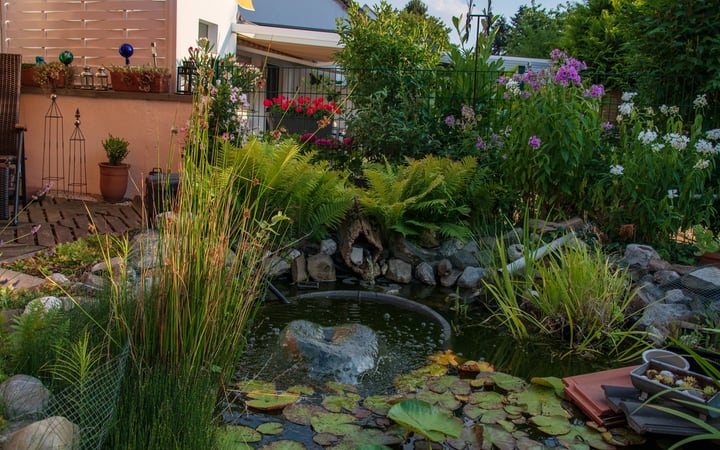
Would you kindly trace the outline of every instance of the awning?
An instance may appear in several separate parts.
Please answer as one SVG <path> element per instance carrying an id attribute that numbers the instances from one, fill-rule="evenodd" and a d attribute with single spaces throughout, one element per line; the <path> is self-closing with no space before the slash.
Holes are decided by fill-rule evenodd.
<path id="1" fill-rule="evenodd" d="M 333 65 L 332 55 L 340 49 L 339 36 L 336 32 L 316 31 L 267 26 L 245 23 L 232 25 L 232 31 L 238 35 L 238 48 L 254 53 L 266 55 L 291 62 L 317 67 Z"/>

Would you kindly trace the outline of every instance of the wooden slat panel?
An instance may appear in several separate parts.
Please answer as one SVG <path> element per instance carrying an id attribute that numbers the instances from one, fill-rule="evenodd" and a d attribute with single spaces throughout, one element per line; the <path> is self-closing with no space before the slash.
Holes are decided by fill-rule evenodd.
<path id="1" fill-rule="evenodd" d="M 120 43 L 129 42 L 135 46 L 136 54 L 132 59 L 133 64 L 152 63 L 149 45 L 153 40 L 158 43 L 158 60 L 167 61 L 169 49 L 164 43 L 168 38 L 169 5 L 167 0 L 4 0 L 3 24 L 6 49 L 21 52 L 24 61 L 32 61 L 37 54 L 53 59 L 62 50 L 69 50 L 79 58 L 91 58 L 109 61 L 118 59 L 117 48 Z"/>

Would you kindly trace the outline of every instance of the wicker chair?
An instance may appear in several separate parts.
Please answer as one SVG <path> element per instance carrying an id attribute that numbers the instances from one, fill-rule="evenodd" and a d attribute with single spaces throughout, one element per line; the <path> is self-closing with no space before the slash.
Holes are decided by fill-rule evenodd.
<path id="1" fill-rule="evenodd" d="M 19 124 L 21 72 L 21 54 L 0 53 L 0 219 L 7 220 L 11 217 L 13 225 L 17 225 L 17 220 L 20 209 L 20 204 L 25 205 L 26 201 L 26 188 L 24 142 L 24 135 L 25 127 Z M 12 200 L 14 207 L 12 216 L 9 216 L 9 204 Z"/>

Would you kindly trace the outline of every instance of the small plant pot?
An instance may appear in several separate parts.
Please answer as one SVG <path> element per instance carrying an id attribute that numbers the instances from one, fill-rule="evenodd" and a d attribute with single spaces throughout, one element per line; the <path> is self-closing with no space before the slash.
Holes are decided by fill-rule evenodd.
<path id="1" fill-rule="evenodd" d="M 716 267 L 720 267 L 720 252 L 711 252 L 709 253 L 704 253 L 699 257 L 699 261 L 701 265 L 711 265 Z"/>
<path id="2" fill-rule="evenodd" d="M 100 173 L 100 189 L 103 199 L 108 202 L 113 203 L 119 202 L 123 200 L 127 189 L 129 166 L 128 164 L 112 165 L 105 163 L 99 163 Z"/>
<path id="3" fill-rule="evenodd" d="M 690 366 L 689 362 L 685 358 L 678 354 L 667 350 L 659 349 L 650 349 L 643 352 L 642 357 L 644 362 L 647 363 L 653 360 L 662 362 L 684 370 L 689 370 Z"/>

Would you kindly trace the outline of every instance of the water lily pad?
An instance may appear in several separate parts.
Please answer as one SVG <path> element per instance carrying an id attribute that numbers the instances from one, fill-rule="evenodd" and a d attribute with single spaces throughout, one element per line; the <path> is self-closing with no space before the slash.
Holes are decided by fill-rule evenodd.
<path id="1" fill-rule="evenodd" d="M 469 427 L 464 427 L 462 432 L 459 438 L 447 438 L 446 441 L 452 448 L 460 450 L 469 448 L 470 449 L 480 449 L 482 441 L 482 425 L 474 425 Z"/>
<path id="2" fill-rule="evenodd" d="M 331 395 L 324 398 L 322 402 L 322 406 L 329 411 L 334 412 L 340 412 L 343 410 L 347 410 L 349 411 L 356 407 L 358 404 L 360 397 L 359 395 L 353 393 L 349 393 L 345 395 Z"/>
<path id="3" fill-rule="evenodd" d="M 220 448 L 229 449 L 233 449 L 238 448 L 238 445 L 247 444 L 253 442 L 259 442 L 262 438 L 262 434 L 251 427 L 243 426 L 226 426 L 228 427 L 223 427 L 218 430 L 218 444 Z"/>
<path id="4" fill-rule="evenodd" d="M 438 353 L 428 356 L 427 359 L 432 362 L 440 365 L 457 367 L 465 361 L 465 358 L 463 358 L 451 350 L 447 350 L 444 352 Z"/>
<path id="5" fill-rule="evenodd" d="M 318 433 L 331 433 L 337 435 L 345 435 L 354 431 L 360 428 L 359 426 L 353 423 L 355 420 L 354 416 L 349 414 L 325 412 L 314 415 L 311 419 L 311 425 L 314 431 Z"/>
<path id="6" fill-rule="evenodd" d="M 251 392 L 273 392 L 277 390 L 274 383 L 265 381 L 257 380 L 246 380 L 237 382 L 234 386 L 236 390 L 244 393 Z"/>
<path id="7" fill-rule="evenodd" d="M 431 379 L 427 383 L 427 388 L 436 393 L 442 393 L 450 390 L 453 394 L 462 396 L 470 394 L 471 390 L 471 386 L 467 381 L 463 380 L 456 376 L 450 376 L 446 375 Z"/>
<path id="8" fill-rule="evenodd" d="M 388 417 L 410 430 L 422 435 L 435 442 L 441 442 L 446 436 L 459 437 L 463 427 L 461 422 L 449 413 L 441 410 L 427 402 L 416 399 L 407 399 L 393 406 L 388 413 Z"/>
<path id="9" fill-rule="evenodd" d="M 313 442 L 324 447 L 328 447 L 337 443 L 341 439 L 337 435 L 330 433 L 318 433 L 313 436 Z"/>
<path id="10" fill-rule="evenodd" d="M 545 450 L 547 447 L 541 443 L 530 438 L 525 436 L 517 438 L 516 443 L 515 443 L 517 450 Z"/>
<path id="11" fill-rule="evenodd" d="M 482 425 L 482 432 L 483 448 L 492 448 L 496 447 L 501 450 L 515 450 L 516 440 L 511 433 L 496 425 Z"/>
<path id="12" fill-rule="evenodd" d="M 335 382 L 330 380 L 329 382 L 325 383 L 325 387 L 330 391 L 335 393 L 340 394 L 347 392 L 357 392 L 357 387 L 344 383 Z"/>
<path id="13" fill-rule="evenodd" d="M 279 440 L 262 446 L 259 450 L 304 450 L 307 448 L 301 443 L 296 441 L 286 440 Z"/>
<path id="14" fill-rule="evenodd" d="M 571 425 L 570 431 L 562 436 L 557 436 L 558 442 L 569 448 L 576 448 L 583 444 L 587 446 L 586 448 L 591 448 L 599 450 L 610 450 L 615 448 L 615 446 L 608 443 L 604 440 L 602 433 L 584 425 Z"/>
<path id="15" fill-rule="evenodd" d="M 287 407 L 283 410 L 283 417 L 290 422 L 306 426 L 310 426 L 312 417 L 327 411 L 319 405 L 311 404 L 294 404 Z"/>
<path id="16" fill-rule="evenodd" d="M 275 435 L 280 434 L 284 431 L 284 427 L 282 423 L 278 422 L 266 422 L 256 427 L 256 431 L 266 435 Z"/>
<path id="17" fill-rule="evenodd" d="M 445 409 L 454 410 L 461 406 L 461 402 L 455 398 L 451 392 L 437 393 L 428 390 L 424 390 L 417 393 L 416 398 Z"/>
<path id="18" fill-rule="evenodd" d="M 562 406 L 561 400 L 556 396 L 553 389 L 533 384 L 526 390 L 522 392 L 512 393 L 507 397 L 510 402 L 520 406 L 524 406 L 528 414 L 533 416 L 542 415 L 555 415 L 570 418 L 570 415 Z"/>
<path id="19" fill-rule="evenodd" d="M 507 412 L 508 416 L 513 418 L 516 417 L 520 417 L 525 410 L 525 408 L 521 406 L 515 405 L 504 405 L 503 409 Z"/>
<path id="20" fill-rule="evenodd" d="M 286 390 L 286 392 L 299 394 L 302 395 L 306 395 L 311 396 L 315 394 L 315 389 L 309 386 L 299 385 L 295 385 L 290 387 Z"/>
<path id="21" fill-rule="evenodd" d="M 301 397 L 297 394 L 292 393 L 252 392 L 247 393 L 248 398 L 245 402 L 248 407 L 254 409 L 263 411 L 278 410 L 294 403 Z"/>
<path id="22" fill-rule="evenodd" d="M 404 439 L 404 431 L 400 428 L 383 432 L 382 430 L 366 428 L 362 428 L 345 436 L 340 443 L 333 447 L 336 450 L 354 450 L 362 448 L 371 449 L 369 448 L 386 449 L 391 445 L 397 445 L 402 443 Z"/>
<path id="23" fill-rule="evenodd" d="M 505 397 L 499 393 L 492 391 L 481 391 L 479 392 L 475 392 L 471 394 L 468 400 L 469 403 L 485 409 L 500 409 L 504 407 Z"/>
<path id="24" fill-rule="evenodd" d="M 462 372 L 471 373 L 494 372 L 494 366 L 486 361 L 476 361 L 470 360 L 458 366 L 458 370 Z"/>
<path id="25" fill-rule="evenodd" d="M 608 443 L 619 446 L 632 446 L 644 444 L 646 442 L 646 438 L 642 435 L 638 434 L 631 430 L 623 427 L 618 427 L 607 431 L 606 433 L 602 433 L 603 439 Z M 599 446 L 594 448 L 600 448 Z"/>
<path id="26" fill-rule="evenodd" d="M 374 413 L 380 415 L 387 415 L 389 410 L 392 405 L 404 399 L 405 398 L 401 396 L 379 395 L 369 396 L 363 400 L 363 405 L 368 409 Z"/>
<path id="27" fill-rule="evenodd" d="M 539 416 L 534 416 L 529 419 L 530 423 L 534 424 L 539 430 L 548 435 L 557 436 L 567 434 L 571 429 L 571 425 L 567 417 L 561 416 L 549 416 L 537 415 Z"/>
<path id="28" fill-rule="evenodd" d="M 504 373 L 500 372 L 497 372 L 489 375 L 489 377 L 494 381 L 496 386 L 506 391 L 513 391 L 517 392 L 525 389 L 526 383 L 523 379 Z"/>
<path id="29" fill-rule="evenodd" d="M 557 396 L 562 399 L 565 399 L 565 386 L 561 379 L 556 377 L 533 377 L 530 381 L 534 384 L 547 387 L 553 388 Z"/>

